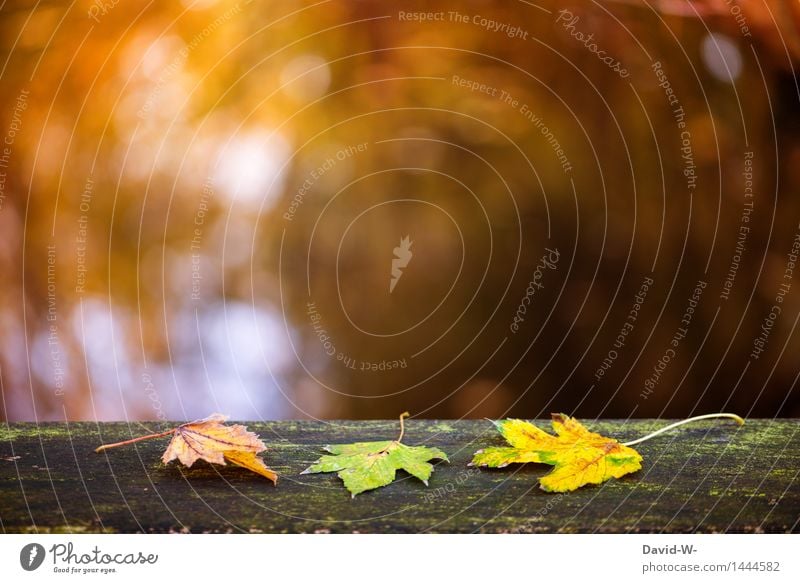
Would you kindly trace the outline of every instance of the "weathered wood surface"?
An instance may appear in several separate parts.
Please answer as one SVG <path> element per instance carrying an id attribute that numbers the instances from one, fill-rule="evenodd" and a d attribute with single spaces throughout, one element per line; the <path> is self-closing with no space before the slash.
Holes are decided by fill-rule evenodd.
<path id="1" fill-rule="evenodd" d="M 466 467 L 474 450 L 503 442 L 487 421 L 411 421 L 407 423 L 405 443 L 437 445 L 451 456 L 451 464 L 438 464 L 428 487 L 400 471 L 395 484 L 351 498 L 335 474 L 299 475 L 319 454 L 323 444 L 392 438 L 397 432 L 397 421 L 275 422 L 246 424 L 271 446 L 264 456 L 267 464 L 281 474 L 277 488 L 261 477 L 237 467 L 211 466 L 201 461 L 189 470 L 174 463 L 164 467 L 159 459 L 169 439 L 152 440 L 98 454 L 92 452 L 98 445 L 144 434 L 142 427 L 122 423 L 14 424 L 0 428 L 0 525 L 4 532 L 642 532 L 797 532 L 800 506 L 800 420 L 749 420 L 743 428 L 721 420 L 686 426 L 636 447 L 644 457 L 643 470 L 627 477 L 562 495 L 545 493 L 537 487 L 537 478 L 550 470 L 549 466 L 528 464 L 494 471 Z M 630 440 L 667 424 L 666 420 L 588 422 L 589 428 L 623 440 Z M 147 424 L 154 432 L 166 428 L 160 424 Z"/>

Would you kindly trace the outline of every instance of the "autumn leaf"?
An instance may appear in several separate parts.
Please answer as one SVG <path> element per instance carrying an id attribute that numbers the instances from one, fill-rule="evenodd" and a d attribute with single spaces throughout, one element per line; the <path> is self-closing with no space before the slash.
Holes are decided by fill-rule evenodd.
<path id="1" fill-rule="evenodd" d="M 586 484 L 599 484 L 613 477 L 617 478 L 641 469 L 642 457 L 638 452 L 614 439 L 591 432 L 575 419 L 562 414 L 552 414 L 552 423 L 556 436 L 539 429 L 531 423 L 516 419 L 510 419 L 493 422 L 511 447 L 490 447 L 476 452 L 470 465 L 502 468 L 511 463 L 537 462 L 556 466 L 553 471 L 539 480 L 541 489 L 550 492 L 561 492 L 574 490 Z"/>
<path id="2" fill-rule="evenodd" d="M 400 416 L 400 436 L 394 441 L 363 442 L 339 445 L 330 445 L 323 448 L 331 454 L 322 456 L 316 463 L 305 470 L 302 474 L 330 472 L 336 471 L 353 497 L 362 492 L 387 485 L 394 481 L 397 470 L 402 469 L 423 482 L 427 486 L 434 467 L 428 462 L 433 459 L 440 459 L 448 461 L 446 454 L 437 448 L 422 446 L 408 446 L 401 443 L 404 431 L 403 419 L 410 414 L 406 412 Z"/>
<path id="3" fill-rule="evenodd" d="M 207 418 L 186 423 L 164 432 L 144 436 L 117 443 L 100 446 L 95 451 L 99 453 L 104 450 L 144 440 L 173 435 L 172 439 L 162 457 L 164 465 L 176 459 L 190 468 L 196 460 L 202 459 L 210 463 L 225 465 L 229 462 L 259 474 L 277 484 L 277 474 L 266 466 L 257 454 L 266 450 L 266 446 L 254 433 L 247 431 L 246 427 L 241 425 L 223 425 L 228 416 L 216 413 Z"/>
<path id="4" fill-rule="evenodd" d="M 516 419 L 493 422 L 511 447 L 490 447 L 476 452 L 470 465 L 501 468 L 511 463 L 537 462 L 555 466 L 554 470 L 539 480 L 541 489 L 550 492 L 572 491 L 586 484 L 599 484 L 613 477 L 618 478 L 641 469 L 642 456 L 630 446 L 646 441 L 682 425 L 701 420 L 723 418 L 732 419 L 742 426 L 745 422 L 740 416 L 729 413 L 713 413 L 698 416 L 672 423 L 641 438 L 624 443 L 589 431 L 575 419 L 563 414 L 552 414 L 552 423 L 556 436 L 539 429 L 530 423 Z"/>

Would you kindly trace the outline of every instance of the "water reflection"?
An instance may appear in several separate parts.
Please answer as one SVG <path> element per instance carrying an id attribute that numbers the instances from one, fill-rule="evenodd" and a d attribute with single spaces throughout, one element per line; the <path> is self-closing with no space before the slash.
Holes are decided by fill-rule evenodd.
<path id="1" fill-rule="evenodd" d="M 117 3 L 91 13 L 69 4 L 3 6 L 0 41 L 6 55 L 0 108 L 0 378 L 4 419 L 165 419 L 202 417 L 214 410 L 247 419 L 296 417 L 393 418 L 406 409 L 425 417 L 538 416 L 556 410 L 587 416 L 682 416 L 723 407 L 754 415 L 799 414 L 797 399 L 785 398 L 796 379 L 798 294 L 792 264 L 800 210 L 800 134 L 798 127 L 796 3 L 781 9 L 709 3 L 577 2 L 560 23 L 557 3 L 481 3 L 451 20 L 452 6 L 411 2 L 403 11 L 443 11 L 438 21 L 407 20 L 382 3 L 333 2 L 296 6 L 282 2 L 190 1 L 142 7 Z M 674 338 L 698 280 L 707 284 L 671 364 L 659 372 L 659 386 L 643 396 L 643 386 Z M 749 358 L 759 328 L 780 303 L 763 358 Z M 632 324 L 629 311 L 646 277 L 654 281 Z M 541 270 L 540 259 L 555 253 L 558 263 Z"/>

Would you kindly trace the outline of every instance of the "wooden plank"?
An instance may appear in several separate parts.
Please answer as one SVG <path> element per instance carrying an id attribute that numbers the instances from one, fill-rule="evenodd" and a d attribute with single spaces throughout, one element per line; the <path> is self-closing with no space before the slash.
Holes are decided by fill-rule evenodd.
<path id="1" fill-rule="evenodd" d="M 451 464 L 438 464 L 428 487 L 402 472 L 395 484 L 351 498 L 335 474 L 299 475 L 319 455 L 322 444 L 393 438 L 398 430 L 396 421 L 276 422 L 246 424 L 271 446 L 264 456 L 268 465 L 280 473 L 279 486 L 237 467 L 211 466 L 200 461 L 188 470 L 174 463 L 164 467 L 159 460 L 168 439 L 148 441 L 98 454 L 92 452 L 97 445 L 144 434 L 141 426 L 122 423 L 12 424 L 0 429 L 0 520 L 3 532 L 464 532 L 786 532 L 798 531 L 800 447 L 799 420 L 750 420 L 741 428 L 723 421 L 697 423 L 637 446 L 645 459 L 642 472 L 563 495 L 544 493 L 536 482 L 550 467 L 530 464 L 493 471 L 466 467 L 472 453 L 482 447 L 501 444 L 502 440 L 487 421 L 408 421 L 404 443 L 437 445 L 451 456 Z M 588 422 L 593 430 L 627 441 L 668 424 L 667 420 L 612 421 Z M 164 430 L 162 424 L 146 424 L 153 431 Z"/>

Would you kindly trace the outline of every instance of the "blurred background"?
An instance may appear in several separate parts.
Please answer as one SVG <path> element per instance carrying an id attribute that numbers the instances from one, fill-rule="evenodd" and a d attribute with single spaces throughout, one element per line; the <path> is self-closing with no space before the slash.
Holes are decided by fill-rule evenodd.
<path id="1" fill-rule="evenodd" d="M 393 418 L 405 409 L 420 417 L 538 417 L 557 410 L 583 417 L 679 417 L 722 410 L 763 417 L 800 415 L 797 393 L 800 299 L 800 93 L 795 68 L 800 58 L 800 5 L 795 1 L 429 2 L 185 0 L 165 3 L 10 1 L 0 4 L 0 406 L 2 420 L 191 419 L 219 411 L 240 419 L 307 418 Z"/>

